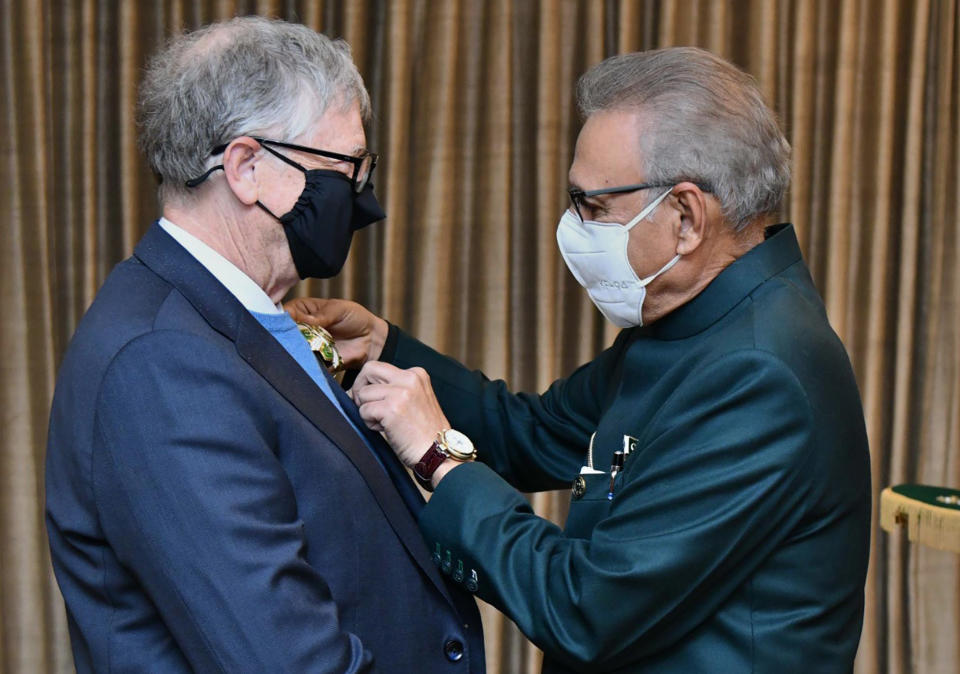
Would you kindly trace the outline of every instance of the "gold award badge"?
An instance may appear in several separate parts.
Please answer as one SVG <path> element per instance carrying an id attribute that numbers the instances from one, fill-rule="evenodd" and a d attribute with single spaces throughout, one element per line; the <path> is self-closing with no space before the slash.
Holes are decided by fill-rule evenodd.
<path id="1" fill-rule="evenodd" d="M 344 366 L 343 360 L 336 347 L 334 337 L 323 327 L 298 322 L 297 326 L 320 363 L 338 382 L 343 378 Z"/>

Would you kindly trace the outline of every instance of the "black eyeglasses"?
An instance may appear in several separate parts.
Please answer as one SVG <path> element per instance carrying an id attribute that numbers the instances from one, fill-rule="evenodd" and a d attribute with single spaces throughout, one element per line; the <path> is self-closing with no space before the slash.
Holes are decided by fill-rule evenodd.
<path id="1" fill-rule="evenodd" d="M 585 191 L 579 188 L 569 188 L 568 192 L 574 211 L 582 222 L 586 219 L 580 209 L 586 206 L 586 198 L 603 195 L 627 193 L 652 188 L 661 188 L 672 187 L 682 180 L 668 182 L 646 183 L 636 184 L 591 190 Z M 713 189 L 707 183 L 693 182 L 699 188 L 704 192 L 711 193 Z"/>
<path id="2" fill-rule="evenodd" d="M 359 156 L 349 155 L 278 141 L 256 137 L 251 137 L 260 144 L 266 150 L 286 163 L 304 172 L 308 170 L 292 159 L 273 149 L 272 146 L 304 152 L 340 161 L 349 162 L 354 166 L 350 178 L 353 191 L 359 193 L 366 187 L 376 166 L 378 158 L 377 154 L 364 150 Z M 212 167 L 201 176 L 189 180 L 185 183 L 187 187 L 195 187 L 204 181 L 212 172 L 223 168 L 223 164 Z M 223 144 L 213 148 L 210 156 L 215 156 L 224 152 L 228 144 Z"/>

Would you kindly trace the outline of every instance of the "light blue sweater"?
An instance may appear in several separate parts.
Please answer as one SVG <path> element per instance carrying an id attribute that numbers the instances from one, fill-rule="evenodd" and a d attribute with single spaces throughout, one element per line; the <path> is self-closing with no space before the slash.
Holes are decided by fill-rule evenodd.
<path id="1" fill-rule="evenodd" d="M 322 370 L 320 365 L 306 340 L 302 335 L 293 319 L 286 312 L 270 314 L 250 312 L 257 320 L 284 348 L 313 380 L 324 394 L 355 430 L 379 462 L 379 458 L 364 434 L 344 411 L 342 406 L 331 387 L 336 384 L 328 374 Z"/>

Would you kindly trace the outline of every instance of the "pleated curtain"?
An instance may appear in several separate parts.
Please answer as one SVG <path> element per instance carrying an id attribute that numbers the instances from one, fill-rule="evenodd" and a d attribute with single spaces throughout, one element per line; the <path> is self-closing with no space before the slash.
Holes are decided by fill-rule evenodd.
<path id="1" fill-rule="evenodd" d="M 866 412 L 875 496 L 887 484 L 914 482 L 960 487 L 960 255 L 958 144 L 958 6 L 955 0 L 380 0 L 242 2 L 238 0 L 0 0 L 0 156 L 0 284 L 0 411 L 0 673 L 72 672 L 64 608 L 50 568 L 43 517 L 43 459 L 49 408 L 57 367 L 76 324 L 105 277 L 158 215 L 154 180 L 136 150 L 133 111 L 144 59 L 172 33 L 236 15 L 255 13 L 293 20 L 349 42 L 372 97 L 374 113 L 367 141 L 382 156 L 374 181 L 389 219 L 358 234 L 344 272 L 331 281 L 302 283 L 293 293 L 354 298 L 443 351 L 521 390 L 540 390 L 600 352 L 615 336 L 570 275 L 556 250 L 555 228 L 566 202 L 566 175 L 580 123 L 573 99 L 576 78 L 609 54 L 674 45 L 702 45 L 754 74 L 793 146 L 793 182 L 781 217 L 795 223 L 807 262 L 854 365 Z M 917 546 L 874 527 L 858 672 L 954 674 L 960 670 L 960 556 Z M 496 610 L 483 605 L 489 672 L 538 672 L 540 653 Z M 565 516 L 568 492 L 533 495 L 536 511 L 560 523 Z"/>

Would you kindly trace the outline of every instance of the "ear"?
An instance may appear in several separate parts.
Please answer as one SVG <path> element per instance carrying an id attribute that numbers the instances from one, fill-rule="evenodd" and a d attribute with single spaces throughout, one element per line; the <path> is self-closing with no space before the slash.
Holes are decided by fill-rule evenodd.
<path id="1" fill-rule="evenodd" d="M 676 252 L 681 255 L 689 255 L 697 249 L 705 237 L 709 217 L 707 200 L 707 196 L 696 184 L 689 182 L 681 182 L 674 187 L 673 196 L 680 214 L 679 220 L 675 226 L 678 242 Z"/>
<path id="2" fill-rule="evenodd" d="M 259 194 L 255 166 L 259 157 L 260 144 L 250 137 L 242 136 L 235 139 L 227 145 L 223 155 L 223 166 L 228 185 L 239 201 L 247 205 L 252 205 L 256 203 Z"/>

